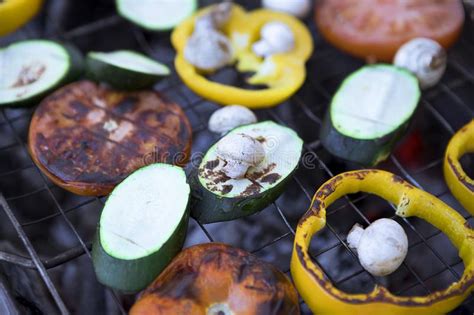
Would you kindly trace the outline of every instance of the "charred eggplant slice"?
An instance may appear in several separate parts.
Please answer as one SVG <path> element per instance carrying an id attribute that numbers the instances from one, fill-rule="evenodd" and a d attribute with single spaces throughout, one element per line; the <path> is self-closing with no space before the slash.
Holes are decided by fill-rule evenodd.
<path id="1" fill-rule="evenodd" d="M 0 67 L 2 71 L 0 75 L 0 105 L 27 105 L 39 99 L 52 90 L 60 85 L 75 79 L 82 72 L 83 64 L 82 56 L 78 50 L 69 45 L 62 45 L 53 41 L 43 40 L 27 40 L 15 43 L 0 50 Z"/>
<path id="2" fill-rule="evenodd" d="M 300 314 L 297 292 L 292 284 L 284 274 L 272 265 L 243 250 L 223 244 L 212 243 L 197 245 L 183 250 L 141 295 L 130 311 L 130 315 L 153 314 L 159 315 L 180 314 L 233 315 L 239 314 L 258 315 L 262 314 L 283 315 L 295 315 Z"/>
<path id="3" fill-rule="evenodd" d="M 380 64 L 363 67 L 346 78 L 332 100 L 330 108 L 326 114 L 320 133 L 320 139 L 325 148 L 332 154 L 347 161 L 354 162 L 363 166 L 372 166 L 384 160 L 388 157 L 397 141 L 403 136 L 408 126 L 409 121 L 417 107 L 421 94 L 416 77 L 407 71 L 393 66 Z"/>
<path id="4" fill-rule="evenodd" d="M 150 87 L 162 77 L 169 75 L 170 71 L 168 67 L 152 59 L 137 52 L 125 50 L 121 50 L 108 53 L 98 52 L 89 52 L 87 56 L 87 73 L 90 78 L 100 82 L 105 82 L 109 84 L 114 88 L 130 90 L 147 88 Z"/>
<path id="5" fill-rule="evenodd" d="M 57 91 L 42 101 L 33 116 L 29 132 L 29 149 L 33 159 L 42 171 L 55 183 L 65 189 L 80 195 L 106 195 L 120 182 L 131 173 L 142 166 L 157 162 L 162 162 L 183 165 L 187 162 L 191 147 L 191 126 L 185 114 L 178 105 L 167 101 L 154 91 L 145 91 L 125 93 L 111 90 L 88 81 L 81 81 L 69 85 Z"/>
<path id="6" fill-rule="evenodd" d="M 190 194 L 190 188 L 186 181 L 185 172 L 181 168 L 167 164 L 156 163 L 142 168 L 134 172 L 114 189 L 108 199 L 101 214 L 97 235 L 92 252 L 94 267 L 98 280 L 105 285 L 124 292 L 134 292 L 142 289 L 151 283 L 181 249 L 183 245 L 186 233 L 188 218 L 188 205 Z"/>
<path id="7" fill-rule="evenodd" d="M 198 4 L 198 0 L 146 0 L 138 2 L 135 0 L 116 0 L 117 9 L 120 16 L 145 29 L 152 31 L 165 31 L 173 29 L 177 25 L 191 15 L 197 8 Z"/>
<path id="8" fill-rule="evenodd" d="M 207 223 L 231 220 L 252 214 L 263 209 L 280 196 L 287 182 L 296 168 L 301 157 L 303 142 L 294 131 L 270 121 L 265 121 L 259 123 L 242 126 L 234 129 L 222 138 L 207 151 L 197 171 L 191 177 L 191 185 L 195 201 L 192 208 L 192 216 L 202 223 Z M 220 157 L 217 151 L 219 144 L 227 141 L 235 135 L 243 135 L 254 138 L 263 145 L 264 159 L 258 165 L 250 167 L 243 178 L 230 178 L 223 169 L 228 165 L 228 161 Z"/>

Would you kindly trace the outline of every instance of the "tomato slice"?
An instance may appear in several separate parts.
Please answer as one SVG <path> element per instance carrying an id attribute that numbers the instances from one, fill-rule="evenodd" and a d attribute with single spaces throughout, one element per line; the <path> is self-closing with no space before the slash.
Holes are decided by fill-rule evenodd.
<path id="1" fill-rule="evenodd" d="M 437 41 L 445 48 L 450 47 L 457 39 L 461 31 L 464 20 L 464 10 L 461 0 L 320 0 L 316 6 L 315 20 L 321 34 L 331 43 L 338 48 L 358 57 L 369 58 L 384 61 L 391 61 L 399 47 L 407 41 L 417 37 L 427 37 Z"/>

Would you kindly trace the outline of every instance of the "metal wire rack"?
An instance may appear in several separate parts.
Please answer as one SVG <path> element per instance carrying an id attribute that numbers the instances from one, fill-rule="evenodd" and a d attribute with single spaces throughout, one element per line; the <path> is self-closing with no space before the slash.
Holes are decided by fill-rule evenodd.
<path id="1" fill-rule="evenodd" d="M 0 281 L 6 263 L 29 271 L 28 281 L 35 281 L 47 294 L 31 301 L 14 288 L 9 296 L 13 302 L 42 313 L 89 313 L 126 313 L 132 299 L 103 287 L 95 280 L 90 259 L 91 243 L 99 214 L 106 198 L 78 197 L 55 186 L 36 168 L 28 154 L 25 140 L 32 108 L 1 108 L 0 114 L 0 239 L 8 241 L 0 242 Z M 328 210 L 328 226 L 314 238 L 311 247 L 312 258 L 323 268 L 327 277 L 339 288 L 349 292 L 368 292 L 376 282 L 385 285 L 393 292 L 401 295 L 428 294 L 458 280 L 463 270 L 463 264 L 454 248 L 440 231 L 416 218 L 403 219 L 394 217 L 394 206 L 371 195 L 359 194 L 340 200 Z M 332 94 L 346 75 L 361 66 L 362 62 L 342 54 L 324 42 L 317 33 L 312 23 L 308 21 L 315 43 L 315 52 L 307 64 L 308 73 L 306 83 L 296 95 L 276 108 L 257 111 L 260 120 L 271 119 L 295 129 L 305 141 L 304 157 L 286 192 L 272 205 L 256 215 L 236 221 L 203 225 L 191 219 L 186 245 L 214 241 L 225 242 L 245 249 L 273 263 L 288 275 L 293 238 L 297 221 L 307 209 L 313 193 L 325 180 L 351 167 L 330 156 L 320 144 L 318 133 L 322 118 Z M 473 226 L 474 220 L 451 195 L 444 182 L 441 169 L 443 152 L 451 135 L 474 116 L 474 41 L 467 26 L 461 40 L 450 52 L 447 72 L 440 84 L 424 93 L 409 134 L 393 155 L 379 167 L 399 174 L 414 185 L 432 193 L 459 211 Z M 130 25 L 112 12 L 106 17 L 101 17 L 66 31 L 47 33 L 34 23 L 6 41 L 37 36 L 71 41 L 84 50 L 107 50 L 119 48 L 115 40 L 120 36 L 121 48 L 139 49 L 172 67 L 174 53 L 169 41 L 169 34 L 150 34 Z M 402 267 L 393 274 L 383 278 L 373 277 L 361 267 L 356 256 L 347 246 L 344 237 L 355 222 L 366 224 L 380 217 L 391 217 L 401 223 L 409 237 L 409 253 Z M 207 131 L 207 119 L 218 106 L 195 95 L 174 74 L 155 87 L 184 108 L 193 126 L 193 153 L 205 151 L 217 138 Z M 474 300 L 472 295 L 454 313 L 471 315 L 474 311 Z M 239 80 L 235 72 L 224 70 L 214 79 L 236 84 Z M 467 156 L 462 161 L 468 171 L 474 169 Z M 42 16 L 46 24 L 54 23 L 52 16 Z M 79 281 L 86 284 L 71 288 L 70 281 Z M 311 314 L 302 300 L 302 314 Z M 252 7 L 257 4 L 247 0 L 246 7 Z M 92 290 L 96 296 L 87 295 L 86 290 Z"/>

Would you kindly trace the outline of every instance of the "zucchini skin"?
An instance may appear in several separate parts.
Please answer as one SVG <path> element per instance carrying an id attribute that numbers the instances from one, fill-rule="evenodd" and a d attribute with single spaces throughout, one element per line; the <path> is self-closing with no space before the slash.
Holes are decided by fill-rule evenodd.
<path id="1" fill-rule="evenodd" d="M 163 245 L 159 250 L 148 256 L 132 260 L 124 260 L 116 258 L 110 255 L 103 249 L 100 239 L 99 226 L 93 243 L 92 254 L 93 264 L 97 279 L 101 284 L 117 290 L 123 293 L 134 293 L 143 289 L 152 282 L 181 250 L 185 241 L 189 217 L 189 201 L 186 211 L 176 229 L 168 240 Z"/>
<path id="2" fill-rule="evenodd" d="M 331 154 L 347 161 L 353 162 L 365 167 L 374 166 L 380 162 L 385 160 L 390 154 L 396 143 L 403 137 L 407 130 L 409 125 L 409 120 L 390 133 L 382 137 L 369 140 L 365 140 L 352 138 L 341 133 L 334 127 L 329 110 L 328 110 L 323 121 L 320 132 L 320 139 L 322 144 Z"/>
<path id="3" fill-rule="evenodd" d="M 116 66 L 87 56 L 86 61 L 86 77 L 97 82 L 105 82 L 115 89 L 124 90 L 137 90 L 149 88 L 151 87 L 164 76 L 155 75 L 144 73 L 122 68 Z"/>
<path id="4" fill-rule="evenodd" d="M 217 195 L 208 190 L 200 183 L 197 170 L 190 175 L 190 183 L 193 202 L 191 216 L 202 224 L 232 220 L 251 215 L 262 210 L 277 199 L 284 191 L 286 185 L 291 178 L 297 167 L 290 173 L 279 183 L 274 187 L 254 195 L 246 197 L 240 197 L 228 198 Z"/>

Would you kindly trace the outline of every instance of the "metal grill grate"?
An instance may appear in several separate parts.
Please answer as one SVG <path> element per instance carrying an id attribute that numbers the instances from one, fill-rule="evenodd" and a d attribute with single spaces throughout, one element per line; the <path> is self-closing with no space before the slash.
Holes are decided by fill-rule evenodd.
<path id="1" fill-rule="evenodd" d="M 55 186 L 35 167 L 27 152 L 26 137 L 32 109 L 15 109 L 1 108 L 0 116 L 0 206 L 3 210 L 0 214 L 0 237 L 9 241 L 13 246 L 0 246 L 0 260 L 36 271 L 50 293 L 57 311 L 63 313 L 84 311 L 82 301 L 70 293 L 64 276 L 69 266 L 81 263 L 74 271 L 80 274 L 87 270 L 80 279 L 107 291 L 108 311 L 125 313 L 130 300 L 97 284 L 92 271 L 90 256 L 91 241 L 104 198 L 78 197 Z M 313 239 L 311 250 L 313 258 L 323 269 L 330 280 L 338 287 L 349 292 L 369 291 L 375 283 L 383 284 L 393 292 L 402 295 L 427 294 L 442 288 L 459 279 L 464 267 L 454 248 L 440 231 L 416 218 L 403 219 L 394 217 L 393 206 L 373 196 L 358 194 L 342 199 L 328 210 L 328 226 Z M 359 61 L 351 58 L 328 46 L 318 35 L 310 21 L 309 26 L 315 38 L 315 53 L 307 63 L 308 73 L 306 83 L 299 92 L 288 101 L 273 109 L 256 111 L 260 120 L 271 119 L 295 129 L 305 141 L 304 159 L 285 193 L 271 206 L 254 216 L 234 221 L 203 226 L 191 219 L 186 245 L 212 241 L 226 242 L 248 250 L 277 266 L 288 275 L 293 238 L 297 221 L 307 209 L 315 189 L 332 176 L 346 170 L 347 166 L 331 157 L 321 146 L 318 137 L 319 126 L 332 94 L 345 76 L 363 64 Z M 410 145 L 410 141 L 415 141 L 420 149 L 416 156 L 406 157 L 400 150 L 379 167 L 400 175 L 416 186 L 429 191 L 462 213 L 473 224 L 474 219 L 465 212 L 448 191 L 443 179 L 441 169 L 443 152 L 451 135 L 464 124 L 474 117 L 474 41 L 466 28 L 464 36 L 450 53 L 447 72 L 440 84 L 425 93 L 411 128 L 410 134 L 399 148 Z M 355 222 L 366 224 L 382 216 L 396 219 L 407 231 L 410 245 L 407 259 L 397 272 L 385 278 L 374 278 L 361 267 L 356 256 L 347 246 L 344 236 Z M 19 34 L 20 38 L 43 36 L 70 40 L 85 50 L 116 49 L 115 39 L 121 37 L 127 48 L 139 49 L 172 66 L 174 54 L 169 42 L 169 34 L 150 34 L 131 26 L 120 18 L 114 15 L 56 34 L 40 33 L 36 27 L 29 26 Z M 193 126 L 193 153 L 203 152 L 218 138 L 207 131 L 207 119 L 218 106 L 199 97 L 189 90 L 175 74 L 155 87 L 184 108 Z M 456 312 L 460 314 L 474 312 L 474 300 L 472 294 Z M 218 74 L 228 82 L 234 82 L 233 72 Z M 468 157 L 463 160 L 466 169 L 473 170 Z M 303 314 L 311 314 L 302 301 Z M 50 15 L 47 23 L 53 23 Z"/>

